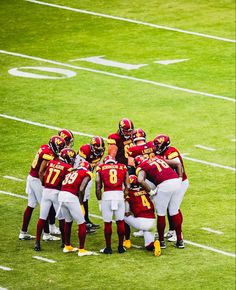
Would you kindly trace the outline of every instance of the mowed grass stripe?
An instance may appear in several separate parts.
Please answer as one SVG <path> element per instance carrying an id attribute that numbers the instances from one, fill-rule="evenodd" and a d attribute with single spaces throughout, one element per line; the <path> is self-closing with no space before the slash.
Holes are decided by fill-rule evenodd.
<path id="1" fill-rule="evenodd" d="M 172 31 L 181 33 L 188 34 L 201 37 L 213 39 L 222 41 L 235 43 L 236 41 L 236 40 L 220 37 L 201 33 L 189 31 L 171 27 L 159 25 L 151 23 L 135 20 L 127 18 L 110 15 L 91 11 L 74 8 L 62 5 L 44 2 L 33 0 L 25 0 L 25 1 L 41 5 L 57 8 L 72 11 L 74 12 L 87 14 L 95 16 L 107 18 L 116 20 L 123 21 L 140 25 L 143 25 L 148 26 L 154 28 Z"/>
<path id="2" fill-rule="evenodd" d="M 185 240 L 186 244 L 189 244 L 193 246 L 197 247 L 214 252 L 220 254 L 227 256 L 228 256 L 236 258 L 236 255 L 233 253 L 231 253 L 219 250 L 212 247 L 211 247 L 204 245 L 199 244 L 191 241 Z M 19 198 L 27 199 L 27 197 L 20 195 L 9 192 L 10 193 L 3 191 L 0 190 L 0 193 L 11 196 Z M 97 215 L 91 214 L 94 218 L 102 219 L 102 217 Z"/>
<path id="3" fill-rule="evenodd" d="M 149 80 L 145 79 L 138 78 L 120 74 L 112 73 L 104 71 L 77 66 L 52 60 L 46 59 L 44 59 L 40 57 L 31 56 L 19 53 L 2 50 L 0 50 L 0 53 L 14 56 L 23 58 L 30 59 L 43 62 L 71 68 L 78 70 L 81 70 L 96 73 L 114 77 L 140 82 L 150 84 L 157 86 L 184 92 L 197 95 L 201 95 L 201 96 L 213 98 L 220 99 L 236 103 L 236 100 L 230 97 L 223 96 L 194 90 L 189 89 L 170 85 Z"/>
<path id="4" fill-rule="evenodd" d="M 36 126 L 43 127 L 59 131 L 60 130 L 64 128 L 61 128 L 53 126 L 40 123 L 27 120 L 3 114 L 0 114 L 0 118 L 1 117 L 8 119 L 25 123 Z M 222 168 L 227 170 L 236 171 L 236 169 L 232 167 L 214 163 L 205 161 L 203 160 L 199 160 L 194 158 L 186 157 L 186 154 L 182 154 L 183 158 L 187 160 L 203 164 L 215 167 Z M 81 135 L 82 136 L 93 137 L 94 135 L 89 134 L 75 131 L 71 130 L 73 134 Z M 105 141 L 107 138 L 103 137 Z"/>

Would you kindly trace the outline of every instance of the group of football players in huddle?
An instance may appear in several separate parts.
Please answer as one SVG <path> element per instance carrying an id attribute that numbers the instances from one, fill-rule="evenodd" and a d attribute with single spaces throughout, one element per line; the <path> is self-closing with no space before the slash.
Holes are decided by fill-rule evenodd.
<path id="1" fill-rule="evenodd" d="M 92 186 L 93 171 L 97 171 L 95 183 L 96 195 L 104 223 L 105 248 L 99 251 L 105 254 L 112 254 L 112 217 L 116 221 L 118 240 L 118 253 L 123 253 L 132 246 L 130 235 L 130 226 L 138 230 L 138 234 L 144 236 L 144 245 L 147 250 L 153 252 L 155 256 L 160 256 L 162 249 L 166 248 L 164 233 L 166 224 L 165 217 L 168 216 L 169 230 L 166 237 L 169 241 L 173 241 L 176 248 L 184 248 L 182 229 L 183 216 L 180 210 L 180 206 L 189 184 L 184 168 L 182 157 L 176 148 L 171 146 L 169 137 L 162 134 L 157 136 L 154 140 L 147 142 L 145 132 L 141 129 L 135 129 L 131 120 L 124 118 L 119 123 L 118 132 L 108 135 L 108 154 L 104 158 L 105 148 L 105 143 L 102 137 L 94 136 L 89 143 L 81 146 L 77 154 L 72 148 L 74 137 L 72 132 L 66 129 L 60 130 L 57 135 L 50 138 L 49 143 L 40 147 L 33 161 L 27 178 L 26 191 L 28 195 L 28 204 L 24 212 L 22 226 L 19 236 L 19 240 L 28 240 L 36 238 L 34 249 L 37 251 L 41 250 L 41 235 L 43 240 L 60 240 L 56 235 L 61 234 L 61 244 L 64 253 L 78 252 L 78 256 L 92 255 L 97 253 L 85 249 L 85 241 L 87 233 L 94 233 L 100 226 L 90 221 L 88 203 Z M 38 202 L 40 206 L 40 214 L 37 225 L 36 237 L 29 234 L 27 230 L 34 209 Z M 70 241 L 72 224 L 73 220 L 77 223 L 79 247 L 73 247 Z M 59 229 L 55 225 L 55 214 L 59 223 Z M 152 232 L 156 224 L 157 230 L 157 236 Z"/>

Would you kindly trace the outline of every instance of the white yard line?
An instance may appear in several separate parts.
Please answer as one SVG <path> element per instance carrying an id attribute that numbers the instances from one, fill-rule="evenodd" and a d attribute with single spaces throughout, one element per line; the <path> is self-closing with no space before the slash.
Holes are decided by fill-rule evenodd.
<path id="1" fill-rule="evenodd" d="M 4 178 L 16 181 L 21 182 L 24 180 L 22 179 L 21 179 L 11 176 L 3 176 L 3 178 Z"/>
<path id="2" fill-rule="evenodd" d="M 24 199 L 28 199 L 28 197 L 26 196 L 21 195 L 13 193 L 0 190 L 1 195 L 2 194 L 11 196 Z"/>
<path id="3" fill-rule="evenodd" d="M 236 255 L 233 253 L 231 253 L 223 251 L 207 246 L 203 245 L 193 242 L 186 240 L 184 240 L 185 243 L 190 245 L 194 246 L 207 250 L 218 253 L 223 255 L 228 256 L 235 258 L 236 258 Z"/>
<path id="4" fill-rule="evenodd" d="M 61 128 L 44 124 L 23 119 L 7 115 L 3 114 L 0 114 L 0 117 L 17 121 L 41 127 L 52 129 L 57 131 L 63 129 Z M 223 168 L 229 170 L 236 171 L 236 169 L 232 167 L 222 165 L 205 161 L 192 158 L 188 157 L 185 156 L 189 154 L 190 153 L 186 153 L 182 154 L 182 158 L 195 162 L 210 165 L 210 166 Z M 77 134 L 82 136 L 93 137 L 94 135 L 78 132 L 71 130 L 74 134 Z M 107 138 L 103 137 L 105 141 Z"/>
<path id="5" fill-rule="evenodd" d="M 225 252 L 214 248 L 212 247 L 207 246 L 196 243 L 190 241 L 184 240 L 186 244 L 188 244 L 201 248 L 214 252 L 224 255 L 236 258 L 236 255 L 232 253 Z M 25 198 L 25 197 L 21 195 L 15 194 L 9 192 L 9 193 L 0 190 L 0 193 L 6 194 L 7 195 L 16 197 L 21 198 Z M 94 214 L 90 214 L 90 216 L 95 217 L 99 219 L 102 219 L 102 217 Z M 46 259 L 44 258 L 38 257 L 38 258 L 42 259 Z M 35 257 L 37 257 L 36 255 Z"/>
<path id="6" fill-rule="evenodd" d="M 220 235 L 225 234 L 223 232 L 216 230 L 212 230 L 214 229 L 202 227 L 201 229 L 206 231 Z"/>
<path id="7" fill-rule="evenodd" d="M 236 139 L 231 139 L 231 141 L 236 142 Z"/>
<path id="8" fill-rule="evenodd" d="M 223 168 L 228 170 L 235 171 L 236 171 L 236 168 L 228 166 L 226 166 L 214 163 L 201 160 L 199 160 L 197 159 L 184 156 L 183 157 L 184 159 L 199 163 L 205 164 L 208 165 L 215 167 Z"/>
<path id="9" fill-rule="evenodd" d="M 13 52 L 6 51 L 4 50 L 0 50 L 0 53 L 19 57 L 23 58 L 30 59 L 42 62 L 50 63 L 56 65 L 67 67 L 80 70 L 96 73 L 105 75 L 119 78 L 126 79 L 143 83 L 151 84 L 160 87 L 181 91 L 192 94 L 199 95 L 206 97 L 207 97 L 226 100 L 227 101 L 236 102 L 236 100 L 232 98 L 224 96 L 212 94 L 204 92 L 189 89 L 170 85 L 153 81 L 134 77 L 123 75 L 108 72 L 104 71 L 87 68 L 79 66 L 72 65 L 56 61 L 41 58 Z"/>
<path id="10" fill-rule="evenodd" d="M 209 147 L 207 147 L 203 145 L 198 144 L 194 146 L 197 148 L 198 148 L 210 151 L 215 151 L 216 149 Z"/>
<path id="11" fill-rule="evenodd" d="M 10 271 L 14 269 L 8 268 L 10 267 L 0 266 L 0 269 L 6 271 Z"/>
<path id="12" fill-rule="evenodd" d="M 9 290 L 6 288 L 0 287 L 0 290 Z"/>
<path id="13" fill-rule="evenodd" d="M 39 256 L 32 256 L 32 258 L 43 261 L 50 263 L 56 263 L 56 261 L 51 259 L 44 258 Z"/>
<path id="14" fill-rule="evenodd" d="M 170 27 L 141 21 L 136 20 L 127 18 L 110 15 L 86 10 L 79 9 L 61 5 L 38 1 L 34 0 L 25 0 L 25 1 L 41 5 L 57 8 L 72 11 L 74 12 L 87 14 L 100 17 L 106 18 L 133 23 L 141 25 L 148 26 L 154 28 L 167 30 L 181 33 L 193 35 L 206 38 L 214 39 L 227 42 L 231 42 L 235 43 L 236 41 L 236 40 L 206 34 L 190 31 Z"/>

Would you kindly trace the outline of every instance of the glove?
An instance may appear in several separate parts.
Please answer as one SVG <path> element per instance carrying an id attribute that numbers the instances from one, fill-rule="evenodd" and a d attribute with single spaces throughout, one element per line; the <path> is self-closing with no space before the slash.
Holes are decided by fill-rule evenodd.
<path id="1" fill-rule="evenodd" d="M 150 197 L 151 196 L 152 196 L 156 194 L 156 191 L 152 190 L 149 192 Z"/>
<path id="2" fill-rule="evenodd" d="M 101 206 L 101 200 L 98 201 L 99 211 L 101 212 L 102 211 Z"/>

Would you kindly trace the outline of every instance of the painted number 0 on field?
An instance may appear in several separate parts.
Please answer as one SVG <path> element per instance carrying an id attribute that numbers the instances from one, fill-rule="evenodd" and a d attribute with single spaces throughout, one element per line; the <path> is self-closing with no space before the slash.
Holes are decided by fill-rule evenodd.
<path id="1" fill-rule="evenodd" d="M 45 67 L 22 67 L 18 68 L 15 68 L 11 69 L 8 71 L 10 75 L 28 78 L 41 79 L 59 79 L 70 78 L 76 76 L 76 73 L 73 71 L 59 68 Z M 49 72 L 57 74 L 55 76 L 51 75 L 51 76 L 44 74 L 37 73 L 27 72 L 27 70 L 32 70 L 44 72 Z"/>

